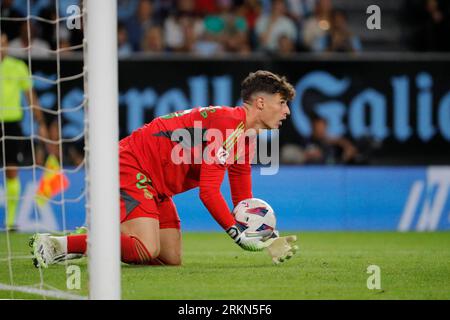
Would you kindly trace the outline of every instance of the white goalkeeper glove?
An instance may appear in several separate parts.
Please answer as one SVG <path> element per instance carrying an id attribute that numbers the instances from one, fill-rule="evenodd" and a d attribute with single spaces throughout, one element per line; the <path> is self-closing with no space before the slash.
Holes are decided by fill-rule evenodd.
<path id="1" fill-rule="evenodd" d="M 269 246 L 275 239 L 267 239 L 267 235 L 263 232 L 245 232 L 245 227 L 237 222 L 236 224 L 231 227 L 226 231 L 231 238 L 235 241 L 235 243 L 245 250 L 250 251 L 261 251 L 265 248 Z M 267 231 L 270 232 L 270 230 Z"/>
<path id="2" fill-rule="evenodd" d="M 297 238 L 295 235 L 292 235 L 284 237 L 279 237 L 278 231 L 274 231 L 271 240 L 270 244 L 266 247 L 268 252 L 271 257 L 273 262 L 277 264 L 281 263 L 291 258 L 299 249 L 297 245 L 295 245 Z"/>

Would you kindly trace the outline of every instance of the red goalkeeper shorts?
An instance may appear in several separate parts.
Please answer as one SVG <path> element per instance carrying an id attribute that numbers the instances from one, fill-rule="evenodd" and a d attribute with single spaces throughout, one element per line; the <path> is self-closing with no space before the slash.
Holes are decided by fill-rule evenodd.
<path id="1" fill-rule="evenodd" d="M 172 199 L 168 197 L 163 198 L 159 198 L 157 193 L 153 186 L 150 177 L 140 169 L 136 161 L 127 147 L 121 145 L 119 154 L 120 172 L 120 205 L 121 223 L 133 219 L 142 217 L 159 219 L 160 229 L 173 228 L 180 229 L 180 220 L 175 206 Z"/>

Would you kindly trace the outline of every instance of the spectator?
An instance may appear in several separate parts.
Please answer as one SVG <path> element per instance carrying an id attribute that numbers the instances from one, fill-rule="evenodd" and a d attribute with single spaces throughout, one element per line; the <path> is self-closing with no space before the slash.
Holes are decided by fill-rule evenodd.
<path id="1" fill-rule="evenodd" d="M 164 21 L 164 42 L 166 47 L 171 51 L 184 52 L 188 52 L 189 48 L 193 48 L 193 45 L 203 33 L 203 23 L 201 19 L 199 19 L 195 11 L 195 4 L 193 0 L 178 0 L 176 10 Z M 189 39 L 185 39 L 187 35 L 189 35 Z M 185 30 L 186 26 L 189 30 Z"/>
<path id="2" fill-rule="evenodd" d="M 349 28 L 346 14 L 340 10 L 334 10 L 332 18 L 332 26 L 329 39 L 328 50 L 338 52 L 354 52 L 361 51 L 362 49 L 361 43 L 358 37 L 353 34 Z"/>
<path id="3" fill-rule="evenodd" d="M 226 38 L 225 49 L 227 52 L 240 54 L 241 55 L 247 55 L 251 53 L 251 47 L 249 41 L 249 37 L 248 33 L 244 32 L 237 32 L 232 35 L 231 35 Z"/>
<path id="4" fill-rule="evenodd" d="M 296 51 L 296 47 L 295 42 L 286 35 L 284 34 L 278 38 L 278 54 L 285 57 L 289 56 L 295 53 Z"/>
<path id="5" fill-rule="evenodd" d="M 117 0 L 117 9 L 118 19 L 120 23 L 124 23 L 134 18 L 133 16 L 138 8 L 139 1 L 137 0 Z"/>
<path id="6" fill-rule="evenodd" d="M 66 17 L 73 14 L 73 10 L 67 10 L 72 6 L 76 6 L 81 9 L 80 10 L 80 14 L 82 12 L 81 8 L 83 4 L 81 0 L 57 0 L 58 1 L 59 13 L 59 17 Z M 51 4 L 47 7 L 51 7 L 55 6 L 55 2 L 56 0 L 48 0 Z"/>
<path id="7" fill-rule="evenodd" d="M 119 22 L 118 25 L 118 56 L 119 58 L 123 58 L 129 56 L 133 51 L 131 44 L 128 41 L 128 33 L 126 28 L 124 24 Z"/>
<path id="8" fill-rule="evenodd" d="M 270 15 L 271 11 L 273 8 L 273 0 L 258 0 L 259 4 L 260 3 L 262 11 L 262 14 L 266 15 Z"/>
<path id="9" fill-rule="evenodd" d="M 344 12 L 340 10 L 334 10 L 332 16 L 331 27 L 329 32 L 322 37 L 316 39 L 317 43 L 314 45 L 315 51 L 349 52 L 358 52 L 362 50 L 361 42 L 358 37 L 354 35 L 350 30 L 347 22 L 347 18 Z"/>
<path id="10" fill-rule="evenodd" d="M 273 52 L 278 50 L 279 36 L 280 38 L 283 34 L 293 41 L 296 41 L 297 37 L 297 29 L 293 21 L 286 16 L 286 8 L 283 0 L 274 0 L 272 4 L 272 11 L 270 15 L 264 15 L 260 16 L 256 24 L 256 32 L 259 42 L 260 49 L 266 51 Z"/>
<path id="11" fill-rule="evenodd" d="M 33 21 L 37 26 L 39 30 L 39 34 L 41 39 L 45 40 L 49 45 L 52 50 L 56 50 L 57 46 L 56 37 L 56 24 L 49 23 L 41 21 Z M 48 7 L 41 10 L 40 17 L 46 20 L 52 21 L 56 21 L 57 19 L 56 9 L 53 7 Z M 68 35 L 68 40 L 70 43 L 70 35 L 66 34 L 61 35 L 62 32 L 68 31 L 66 25 L 66 21 L 61 21 L 59 24 L 60 36 L 66 37 Z"/>
<path id="12" fill-rule="evenodd" d="M 244 0 L 244 3 L 241 5 L 243 13 L 246 19 L 247 25 L 250 30 L 254 29 L 256 25 L 256 23 L 262 12 L 262 8 L 260 2 L 257 0 Z"/>
<path id="13" fill-rule="evenodd" d="M 304 153 L 301 147 L 296 144 L 292 143 L 287 143 L 289 144 L 286 144 L 281 147 L 280 162 L 283 164 L 303 164 L 304 162 Z"/>
<path id="14" fill-rule="evenodd" d="M 145 32 L 145 33 L 141 47 L 143 52 L 163 52 L 164 50 L 164 45 L 163 41 L 162 30 L 160 26 L 150 26 Z"/>
<path id="15" fill-rule="evenodd" d="M 196 11 L 200 16 L 204 16 L 216 14 L 219 10 L 217 3 L 221 1 L 201 0 L 196 0 L 195 3 L 195 9 Z"/>
<path id="16" fill-rule="evenodd" d="M 155 10 L 154 8 L 155 13 L 159 16 L 159 21 L 162 22 L 166 20 L 169 15 L 173 10 L 174 7 L 176 7 L 176 3 L 175 5 L 176 0 L 154 0 L 154 4 Z"/>
<path id="17" fill-rule="evenodd" d="M 187 52 L 193 52 L 205 56 L 211 56 L 223 53 L 225 50 L 220 42 L 210 38 L 208 35 L 204 35 L 199 38 L 196 37 L 194 30 L 192 26 L 188 26 L 184 31 L 185 43 L 183 47 L 180 51 Z"/>
<path id="18" fill-rule="evenodd" d="M 232 52 L 238 53 L 243 55 L 247 55 L 251 53 L 250 34 L 249 27 L 247 23 L 246 14 L 245 8 L 241 5 L 235 5 L 234 10 L 235 19 L 229 20 L 228 19 L 229 23 L 227 24 L 228 28 L 226 29 L 228 34 L 226 48 L 227 46 L 227 51 Z"/>
<path id="19" fill-rule="evenodd" d="M 239 7 L 233 8 L 232 0 L 221 0 L 216 3 L 220 11 L 216 14 L 206 16 L 204 20 L 204 34 L 203 39 L 212 42 L 217 42 L 225 51 L 232 52 L 240 52 L 245 53 L 249 51 L 248 34 L 248 30 L 245 17 L 239 14 Z"/>
<path id="20" fill-rule="evenodd" d="M 331 26 L 332 14 L 332 5 L 331 0 L 318 0 L 315 10 L 314 15 L 305 20 L 303 24 L 302 43 L 308 50 L 313 51 L 317 51 L 321 49 L 315 46 L 320 43 L 318 39 L 323 38 L 327 35 L 330 30 Z"/>
<path id="21" fill-rule="evenodd" d="M 314 11 L 314 9 L 316 5 L 317 0 L 286 0 L 288 15 L 289 17 L 295 21 L 297 25 L 301 25 L 302 22 L 305 18 L 310 16 Z"/>
<path id="22" fill-rule="evenodd" d="M 63 56 L 70 56 L 73 52 L 71 47 L 70 38 L 70 31 L 62 24 L 60 25 L 59 38 L 59 46 L 60 54 Z"/>
<path id="23" fill-rule="evenodd" d="M 36 26 L 31 22 L 23 22 L 20 27 L 20 31 L 19 36 L 11 41 L 9 45 L 9 51 L 11 55 L 18 57 L 28 57 L 28 51 L 30 51 L 31 56 L 36 57 L 48 57 L 51 53 L 49 44 L 45 41 L 41 39 L 35 37 L 36 31 L 37 33 Z M 28 23 L 31 25 L 28 28 Z"/>
<path id="24" fill-rule="evenodd" d="M 241 4 L 239 9 L 240 15 L 244 16 L 246 20 L 247 27 L 248 27 L 249 39 L 251 50 L 257 48 L 258 42 L 257 37 L 255 31 L 256 22 L 261 14 L 262 12 L 262 8 L 259 0 L 244 0 L 243 4 Z"/>
<path id="25" fill-rule="evenodd" d="M 0 16 L 3 18 L 15 18 L 24 17 L 24 15 L 12 5 L 14 0 L 2 0 L 0 7 Z M 12 39 L 16 38 L 19 34 L 19 22 L 15 21 L 10 21 L 2 19 L 0 21 L 0 30 L 5 33 L 8 39 Z"/>
<path id="26" fill-rule="evenodd" d="M 41 11 L 46 8 L 52 4 L 51 0 L 17 0 L 13 1 L 13 6 L 15 10 L 19 11 L 21 16 L 26 16 L 31 15 L 36 16 L 40 16 Z M 30 12 L 28 12 L 28 2 L 30 2 Z"/>
<path id="27" fill-rule="evenodd" d="M 199 54 L 205 56 L 209 56 L 223 53 L 223 48 L 220 42 L 214 40 L 209 38 L 205 35 L 199 37 L 196 31 L 195 24 L 195 20 L 186 17 L 181 19 L 183 34 L 183 45 L 177 49 L 180 52 L 189 52 Z"/>
<path id="28" fill-rule="evenodd" d="M 154 25 L 158 25 L 158 21 L 154 14 L 154 10 L 152 2 L 149 0 L 139 0 L 138 8 L 136 12 L 136 16 L 128 21 L 127 28 L 130 43 L 134 51 L 142 50 L 140 46 L 146 30 L 150 27 Z"/>
<path id="29" fill-rule="evenodd" d="M 354 163 L 357 158 L 358 152 L 354 145 L 346 138 L 336 138 L 328 136 L 327 129 L 327 123 L 325 119 L 317 117 L 314 117 L 312 121 L 312 135 L 310 139 L 305 142 L 303 153 L 303 160 L 305 164 L 347 164 Z"/>

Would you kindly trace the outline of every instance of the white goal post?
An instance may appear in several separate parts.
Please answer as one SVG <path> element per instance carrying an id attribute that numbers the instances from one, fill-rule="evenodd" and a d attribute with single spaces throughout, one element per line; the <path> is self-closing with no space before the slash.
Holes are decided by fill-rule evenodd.
<path id="1" fill-rule="evenodd" d="M 87 173 L 89 189 L 89 222 L 88 245 L 89 267 L 89 299 L 121 299 L 120 251 L 119 186 L 118 141 L 119 136 L 118 125 L 118 71 L 117 48 L 117 2 L 113 0 L 86 0 L 87 18 L 86 24 L 87 40 L 87 67 L 88 83 L 87 87 L 88 95 L 88 133 L 87 142 L 88 164 Z"/>
<path id="2" fill-rule="evenodd" d="M 90 299 L 112 300 L 121 299 L 119 164 L 118 143 L 119 136 L 117 26 L 117 0 L 77 0 L 60 8 L 60 0 L 50 0 L 44 9 L 35 10 L 32 0 L 26 0 L 17 7 L 17 13 L 11 14 L 10 5 L 0 0 L 0 33 L 7 34 L 2 28 L 9 31 L 26 25 L 27 42 L 13 45 L 8 37 L 17 37 L 12 31 L 1 41 L 0 96 L 7 80 L 14 99 L 0 99 L 0 147 L 2 164 L 0 172 L 0 207 L 4 207 L 0 214 L 4 221 L 0 221 L 0 298 L 14 298 L 32 295 L 61 299 L 86 299 L 79 294 L 81 287 L 70 287 L 69 259 L 58 262 L 65 265 L 67 282 L 54 283 L 58 268 L 47 270 L 34 259 L 34 240 L 25 241 L 33 234 L 44 232 L 60 236 L 70 234 L 86 213 L 88 270 L 88 294 Z M 64 133 L 62 122 L 70 120 L 69 114 L 78 114 L 77 125 L 85 119 L 82 133 Z M 41 28 L 38 23 L 55 33 L 51 37 L 55 42 L 54 47 L 49 39 L 36 43 L 32 41 L 32 30 Z M 82 144 L 83 135 L 85 152 L 82 160 L 69 157 L 74 142 Z M 52 137 L 37 130 L 49 117 L 57 133 Z M 6 108 L 23 109 L 23 115 L 7 118 L 3 116 Z M 19 142 L 29 142 L 29 151 L 6 149 L 6 142 L 17 147 Z M 82 58 L 83 71 L 66 67 Z M 15 98 L 26 91 L 32 92 L 26 100 L 17 104 Z M 17 162 L 6 163 L 6 151 L 14 153 Z M 73 29 L 77 29 L 74 42 L 63 43 Z M 24 131 L 4 130 L 7 122 L 12 123 Z M 10 168 L 22 174 L 9 178 L 5 172 Z M 64 159 L 63 143 L 67 147 L 69 162 Z M 43 145 L 57 148 L 59 152 L 44 150 Z M 18 80 L 26 81 L 33 85 L 16 85 Z M 69 92 L 76 92 L 77 98 L 67 99 Z M 71 213 L 72 224 L 67 228 L 67 218 Z M 84 188 L 79 186 L 84 170 Z M 40 61 L 37 68 L 33 65 L 35 58 Z M 4 61 L 9 61 L 9 70 L 5 68 Z M 37 145 L 42 153 L 37 157 Z M 25 67 L 28 71 L 26 75 L 21 74 Z M 79 89 L 84 79 L 84 90 Z M 85 213 L 81 203 L 85 200 Z M 75 183 L 70 187 L 70 177 Z M 34 95 L 39 99 L 33 103 Z M 50 154 L 44 162 L 46 153 Z M 4 51 L 2 44 L 7 43 Z M 41 116 L 39 124 L 37 115 Z M 38 269 L 34 269 L 32 261 Z"/>

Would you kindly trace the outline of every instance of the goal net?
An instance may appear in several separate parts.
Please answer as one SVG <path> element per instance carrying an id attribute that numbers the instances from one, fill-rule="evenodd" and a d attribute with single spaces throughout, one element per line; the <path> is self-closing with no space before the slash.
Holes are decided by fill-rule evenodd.
<path id="1" fill-rule="evenodd" d="M 0 149 L 1 153 L 0 194 L 0 298 L 116 299 L 120 297 L 120 271 L 117 202 L 110 200 L 118 197 L 118 163 L 113 161 L 117 142 L 117 101 L 116 14 L 115 1 L 105 0 L 86 1 L 72 0 L 52 0 L 46 1 L 19 0 L 0 2 L 0 32 L 2 36 L 0 68 Z M 88 258 L 66 259 L 46 269 L 33 266 L 28 239 L 35 233 L 62 235 L 88 232 Z"/>

